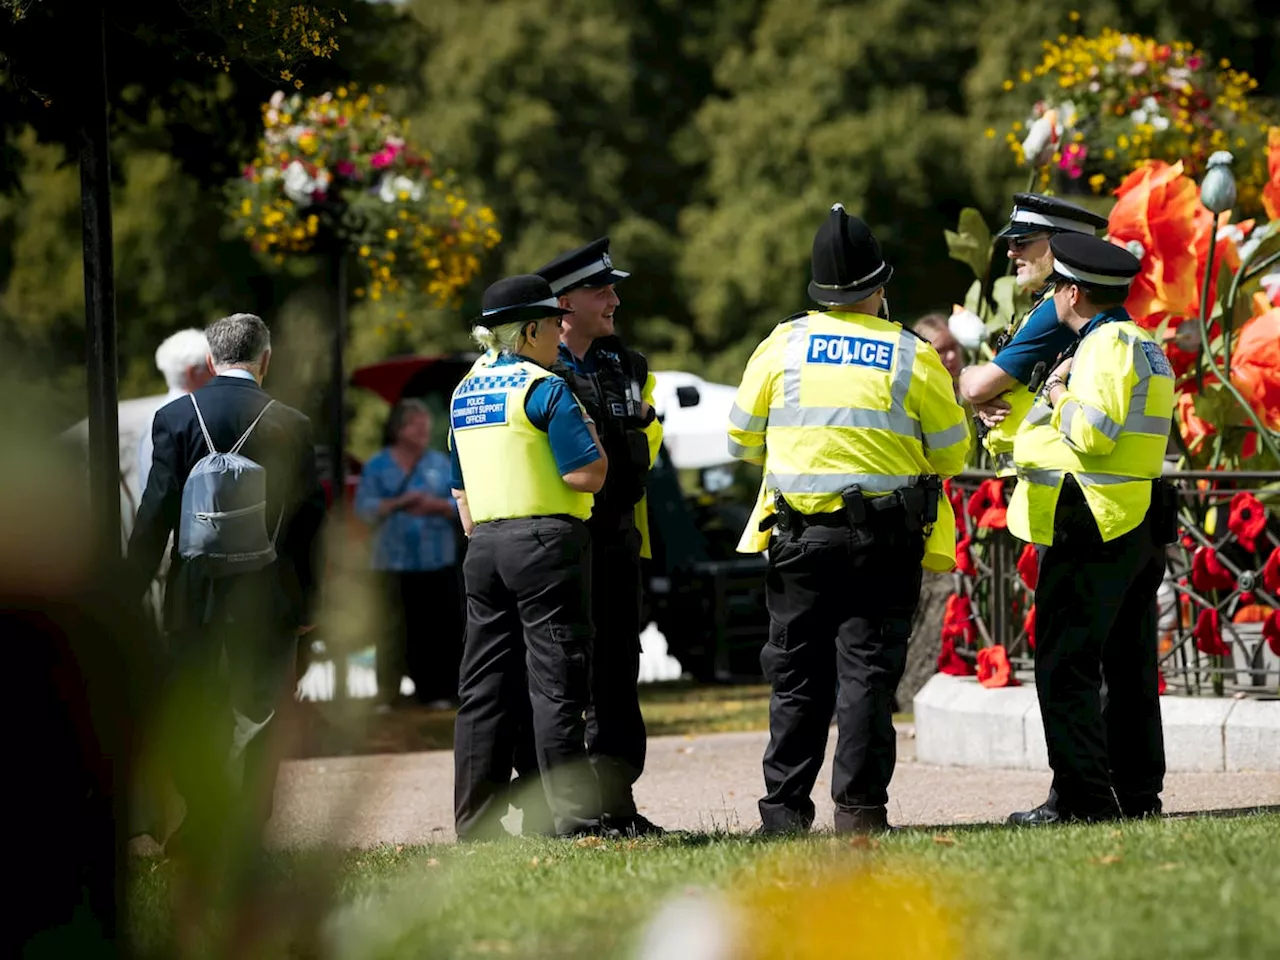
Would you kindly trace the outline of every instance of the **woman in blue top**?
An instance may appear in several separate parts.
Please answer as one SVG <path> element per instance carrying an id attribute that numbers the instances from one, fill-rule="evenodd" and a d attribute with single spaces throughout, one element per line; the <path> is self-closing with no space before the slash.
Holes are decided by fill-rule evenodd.
<path id="1" fill-rule="evenodd" d="M 396 700 L 403 675 L 408 674 L 415 686 L 416 699 L 438 708 L 455 704 L 462 637 L 462 610 L 458 569 L 457 506 L 450 492 L 450 462 L 447 453 L 429 449 L 432 427 L 431 411 L 420 400 L 403 400 L 391 410 L 384 432 L 384 447 L 364 466 L 355 502 L 356 513 L 374 529 L 371 565 L 383 581 L 386 612 L 377 653 L 378 696 L 385 704 Z"/>

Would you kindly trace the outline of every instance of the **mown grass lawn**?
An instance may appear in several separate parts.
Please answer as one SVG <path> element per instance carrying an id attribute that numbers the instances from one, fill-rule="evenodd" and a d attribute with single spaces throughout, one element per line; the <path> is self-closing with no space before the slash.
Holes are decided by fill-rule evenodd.
<path id="1" fill-rule="evenodd" d="M 1160 958 L 1276 958 L 1280 953 L 1280 814 L 1019 831 L 993 827 L 907 830 L 873 842 L 823 835 L 779 841 L 740 836 L 692 836 L 640 841 L 583 842 L 524 840 L 479 845 L 391 848 L 341 855 L 336 862 L 334 896 L 321 929 L 332 956 L 346 958 L 513 956 L 578 958 L 657 956 L 807 957 L 945 958 Z M 170 865 L 138 860 L 130 895 L 135 941 L 145 956 L 171 955 L 174 921 L 169 907 Z M 315 919 L 292 920 L 316 905 L 306 893 L 316 858 L 282 853 L 271 862 L 285 896 L 270 908 L 280 956 L 298 955 L 303 928 L 317 929 Z M 683 945 L 678 954 L 665 945 L 643 954 L 655 915 L 665 907 L 678 917 L 657 925 Z M 720 955 L 690 952 L 692 944 L 713 934 L 733 938 Z"/>

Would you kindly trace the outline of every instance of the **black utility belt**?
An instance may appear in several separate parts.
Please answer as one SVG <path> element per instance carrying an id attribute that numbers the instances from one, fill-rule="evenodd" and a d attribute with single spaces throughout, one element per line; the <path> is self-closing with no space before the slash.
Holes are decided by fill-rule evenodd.
<path id="1" fill-rule="evenodd" d="M 816 514 L 803 514 L 793 511 L 785 528 L 778 522 L 779 529 L 784 529 L 792 534 L 808 527 L 848 528 L 858 525 L 851 520 L 846 509 L 842 508 L 832 512 Z M 905 509 L 898 497 L 884 496 L 875 498 L 867 498 L 866 507 L 877 515 L 882 515 L 887 519 L 891 519 L 893 515 L 903 513 Z"/>
<path id="2" fill-rule="evenodd" d="M 933 475 L 920 477 L 916 485 L 902 488 L 880 496 L 867 496 L 858 484 L 852 485 L 839 492 L 844 504 L 843 509 L 824 514 L 803 514 L 792 508 L 780 491 L 774 491 L 775 514 L 761 521 L 759 527 L 762 532 L 776 525 L 781 531 L 794 532 L 808 526 L 830 526 L 859 527 L 869 523 L 870 513 L 890 517 L 897 513 L 904 527 L 913 531 L 919 531 L 936 522 L 938 503 L 941 492 L 941 479 Z"/>

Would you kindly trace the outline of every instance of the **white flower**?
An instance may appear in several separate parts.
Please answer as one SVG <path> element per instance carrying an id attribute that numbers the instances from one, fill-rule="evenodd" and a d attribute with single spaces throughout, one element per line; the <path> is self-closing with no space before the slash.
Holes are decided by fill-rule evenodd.
<path id="1" fill-rule="evenodd" d="M 1051 109 L 1032 123 L 1027 135 L 1022 144 L 1023 153 L 1028 164 L 1037 167 L 1047 164 L 1052 158 L 1056 146 L 1064 133 L 1058 118 L 1058 111 Z"/>
<path id="2" fill-rule="evenodd" d="M 1125 245 L 1125 249 L 1129 252 L 1136 258 L 1141 261 L 1145 256 L 1146 252 L 1142 243 L 1135 239 L 1128 241 Z"/>
<path id="3" fill-rule="evenodd" d="M 1238 247 L 1244 240 L 1244 233 L 1238 224 L 1228 224 L 1217 231 L 1216 240 L 1219 242 L 1226 239 L 1231 239 Z"/>
<path id="4" fill-rule="evenodd" d="M 1266 293 L 1269 300 L 1275 302 L 1280 294 L 1280 270 L 1266 275 L 1261 278 L 1260 283 Z"/>
<path id="5" fill-rule="evenodd" d="M 1265 236 L 1264 232 L 1260 230 L 1255 230 L 1252 234 L 1249 239 L 1242 244 L 1237 251 L 1242 263 L 1248 263 L 1261 244 Z"/>
<path id="6" fill-rule="evenodd" d="M 971 311 L 957 305 L 953 305 L 953 312 L 948 321 L 948 328 L 953 337 L 965 348 L 971 350 L 977 349 L 985 339 L 986 333 L 985 325 L 979 316 Z"/>
<path id="7" fill-rule="evenodd" d="M 316 181 L 310 177 L 302 163 L 296 160 L 289 164 L 285 171 L 283 188 L 286 195 L 294 202 L 301 205 L 309 203 L 313 192 L 317 189 Z"/>
<path id="8" fill-rule="evenodd" d="M 397 201 L 401 193 L 407 193 L 412 201 L 416 201 L 421 199 L 423 191 L 421 184 L 403 175 L 392 176 L 384 175 L 379 186 L 379 198 L 386 203 L 393 203 Z"/>
<path id="9" fill-rule="evenodd" d="M 278 110 L 284 102 L 285 96 L 284 91 L 277 90 L 270 98 L 269 103 L 271 107 Z"/>

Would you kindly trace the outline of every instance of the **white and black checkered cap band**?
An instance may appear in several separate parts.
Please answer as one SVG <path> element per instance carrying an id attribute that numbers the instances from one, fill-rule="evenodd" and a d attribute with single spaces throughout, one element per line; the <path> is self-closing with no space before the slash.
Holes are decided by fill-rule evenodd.
<path id="1" fill-rule="evenodd" d="M 1118 276 L 1096 273 L 1079 268 L 1068 266 L 1058 259 L 1054 257 L 1053 266 L 1054 272 L 1064 278 L 1076 280 L 1082 283 L 1097 286 L 1128 286 L 1135 278 L 1131 276 Z"/>
<path id="2" fill-rule="evenodd" d="M 554 297 L 550 297 L 536 302 L 524 304 L 519 304 L 485 310 L 482 313 L 482 317 L 486 317 L 516 309 L 524 309 L 534 307 L 541 307 L 558 308 L 558 300 Z"/>
<path id="3" fill-rule="evenodd" d="M 617 270 L 608 262 L 601 259 L 554 280 L 551 284 L 554 291 L 561 292 L 599 273 L 610 272 L 618 279 L 625 279 L 631 275 L 626 272 Z"/>
<path id="4" fill-rule="evenodd" d="M 1029 224 L 1091 235 L 1095 235 L 1095 229 L 1092 225 L 1070 218 L 1045 214 L 1015 206 L 1014 210 L 1011 216 L 1011 222 Z"/>

